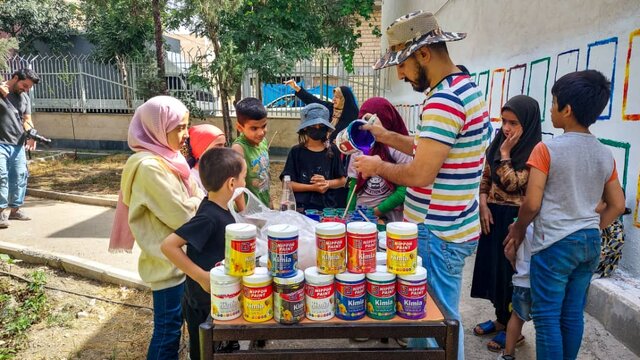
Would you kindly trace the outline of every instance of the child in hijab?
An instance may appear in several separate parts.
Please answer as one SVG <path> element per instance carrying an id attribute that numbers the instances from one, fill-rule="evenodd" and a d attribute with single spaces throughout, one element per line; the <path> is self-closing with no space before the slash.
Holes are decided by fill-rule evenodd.
<path id="1" fill-rule="evenodd" d="M 479 241 L 472 282 L 471 297 L 490 300 L 495 308 L 496 320 L 491 320 L 475 325 L 474 334 L 479 335 L 497 334 L 487 345 L 489 350 L 498 352 L 505 347 L 506 335 L 504 330 L 511 316 L 510 304 L 512 299 L 512 277 L 515 271 L 505 256 L 503 242 L 508 232 L 509 226 L 517 216 L 524 197 L 530 171 L 526 163 L 535 146 L 541 141 L 541 122 L 538 102 L 533 98 L 523 95 L 517 95 L 508 100 L 501 110 L 502 127 L 487 150 L 486 159 L 480 186 L 480 218 L 482 233 Z M 522 343 L 525 338 L 521 337 L 518 342 Z"/>
<path id="2" fill-rule="evenodd" d="M 403 205 L 407 187 L 396 185 L 378 176 L 365 179 L 356 172 L 352 160 L 348 167 L 349 185 L 349 195 L 347 199 L 353 198 L 351 193 L 355 191 L 356 197 L 347 206 L 349 210 L 353 211 L 357 205 L 363 205 L 373 208 L 375 214 L 386 222 L 403 221 Z M 386 99 L 379 97 L 374 97 L 365 101 L 360 109 L 358 118 L 365 118 L 367 114 L 375 114 L 386 129 L 404 135 L 410 135 L 401 116 L 392 104 Z M 376 143 L 368 155 L 378 155 L 384 161 L 395 163 L 409 163 L 412 157 L 381 143 Z"/>
<path id="3" fill-rule="evenodd" d="M 204 195 L 193 180 L 188 163 L 180 151 L 188 136 L 187 128 L 189 113 L 184 104 L 175 98 L 167 96 L 158 96 L 148 100 L 136 110 L 129 128 L 128 137 L 128 145 L 135 153 L 127 160 L 122 173 L 121 185 L 122 201 L 128 208 L 128 223 L 135 240 L 141 249 L 138 265 L 138 269 L 141 279 L 151 287 L 153 295 L 154 319 L 154 329 L 148 352 L 148 359 L 177 359 L 181 334 L 182 318 L 181 302 L 184 290 L 185 275 L 170 262 L 161 252 L 160 245 L 165 238 L 193 216 Z"/>

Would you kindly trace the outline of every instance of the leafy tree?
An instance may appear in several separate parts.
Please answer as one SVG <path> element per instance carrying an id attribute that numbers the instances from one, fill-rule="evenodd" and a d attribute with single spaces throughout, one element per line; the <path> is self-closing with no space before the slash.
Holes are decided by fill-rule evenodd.
<path id="1" fill-rule="evenodd" d="M 34 42 L 39 40 L 46 44 L 54 51 L 58 51 L 68 45 L 69 36 L 73 33 L 72 24 L 76 16 L 77 7 L 62 0 L 5 0 L 0 2 L 0 31 L 5 32 L 18 40 L 20 53 L 34 52 Z"/>
<path id="2" fill-rule="evenodd" d="M 7 39 L 0 39 L 0 71 L 6 71 L 9 67 L 5 59 L 9 58 L 9 52 L 13 49 L 17 48 L 18 44 L 17 40 L 13 38 L 9 38 Z"/>
<path id="3" fill-rule="evenodd" d="M 178 14 L 184 25 L 188 26 L 198 35 L 207 37 L 213 44 L 215 58 L 206 69 L 196 64 L 191 70 L 191 78 L 219 88 L 221 97 L 225 134 L 234 134 L 229 113 L 229 100 L 231 94 L 238 94 L 243 76 L 249 68 L 255 70 L 260 78 L 265 81 L 271 81 L 290 72 L 298 61 L 310 58 L 318 48 L 329 48 L 339 53 L 348 70 L 352 70 L 354 52 L 359 45 L 357 41 L 360 36 L 355 30 L 360 24 L 360 19 L 369 19 L 373 11 L 374 0 L 308 0 L 303 3 L 294 0 L 184 0 Z"/>
<path id="4" fill-rule="evenodd" d="M 124 95 L 128 107 L 132 108 L 132 96 L 128 70 L 126 64 L 127 59 L 144 57 L 148 51 L 147 45 L 154 39 L 154 24 L 148 9 L 151 4 L 149 0 L 83 0 L 82 9 L 85 16 L 85 28 L 87 38 L 97 47 L 93 55 L 105 62 L 115 60 L 123 81 Z"/>

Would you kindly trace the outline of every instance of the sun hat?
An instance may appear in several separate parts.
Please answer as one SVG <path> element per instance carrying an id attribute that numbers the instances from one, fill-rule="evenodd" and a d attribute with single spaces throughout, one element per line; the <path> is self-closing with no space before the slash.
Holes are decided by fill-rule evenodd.
<path id="1" fill-rule="evenodd" d="M 397 65 L 405 61 L 414 52 L 425 45 L 441 42 L 454 41 L 460 40 L 465 38 L 467 34 L 458 32 L 446 32 L 442 31 L 434 15 L 430 12 L 426 12 L 419 10 L 395 19 L 389 26 L 386 31 L 389 44 L 389 49 L 373 66 L 375 70 Z"/>
<path id="2" fill-rule="evenodd" d="M 315 102 L 304 107 L 301 111 L 301 121 L 298 127 L 298 131 L 310 126 L 318 124 L 321 124 L 331 129 L 331 130 L 335 130 L 334 126 L 329 122 L 330 114 L 329 110 L 324 106 Z"/>

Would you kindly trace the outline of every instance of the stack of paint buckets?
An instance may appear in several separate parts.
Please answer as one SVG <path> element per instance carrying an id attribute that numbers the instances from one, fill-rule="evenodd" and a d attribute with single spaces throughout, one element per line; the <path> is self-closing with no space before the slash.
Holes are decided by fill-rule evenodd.
<path id="1" fill-rule="evenodd" d="M 328 320 L 335 316 L 344 320 L 358 320 L 366 315 L 372 319 L 385 320 L 398 316 L 408 319 L 419 319 L 425 317 L 426 295 L 426 270 L 418 265 L 417 246 L 417 225 L 408 223 L 396 222 L 387 224 L 387 248 L 386 259 L 377 252 L 378 236 L 376 224 L 368 222 L 353 222 L 346 224 L 335 222 L 324 222 L 316 225 L 317 266 L 302 271 L 297 268 L 298 228 L 292 225 L 272 225 L 267 229 L 268 241 L 268 255 L 261 260 L 263 266 L 255 267 L 256 227 L 250 224 L 231 224 L 226 227 L 224 267 L 216 267 L 210 271 L 212 316 L 216 320 L 232 320 L 242 315 L 245 320 L 251 322 L 261 322 L 273 319 L 282 324 L 294 324 L 306 317 L 310 320 Z"/>
<path id="2" fill-rule="evenodd" d="M 212 317 L 216 320 L 232 320 L 242 315 L 245 320 L 251 322 L 263 322 L 273 318 L 278 322 L 284 324 L 293 324 L 299 322 L 305 316 L 304 297 L 304 273 L 297 269 L 298 228 L 291 225 L 273 225 L 268 228 L 268 252 L 264 266 L 255 267 L 255 252 L 257 231 L 255 225 L 238 223 L 227 225 L 225 229 L 225 256 L 224 267 L 219 266 L 210 271 L 211 289 Z"/>
<path id="3" fill-rule="evenodd" d="M 323 285 L 330 283 L 331 277 L 335 277 L 335 316 L 344 320 L 357 320 L 367 316 L 374 319 L 385 320 L 398 316 L 408 319 L 420 319 L 426 315 L 426 269 L 418 265 L 417 246 L 417 226 L 411 223 L 395 222 L 387 224 L 387 246 L 386 261 L 380 261 L 380 254 L 377 254 L 378 232 L 375 224 L 368 222 L 351 222 L 346 225 L 338 222 L 325 222 L 316 225 L 317 266 L 306 270 L 308 288 L 314 286 L 318 276 L 325 275 Z M 308 306 L 307 318 L 312 319 L 316 317 L 312 308 Z M 314 297 L 315 292 L 307 292 L 307 301 L 318 301 Z"/>

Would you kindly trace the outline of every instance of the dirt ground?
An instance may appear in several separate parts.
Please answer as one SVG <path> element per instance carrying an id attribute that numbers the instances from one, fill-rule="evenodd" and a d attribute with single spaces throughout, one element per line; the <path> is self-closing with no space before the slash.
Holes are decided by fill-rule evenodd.
<path id="1" fill-rule="evenodd" d="M 85 194 L 97 196 L 117 195 L 119 188 L 122 169 L 129 155 L 123 153 L 106 156 L 101 156 L 74 160 L 70 155 L 58 159 L 47 161 L 35 161 L 29 164 L 29 188 L 77 194 Z M 271 186 L 270 191 L 272 203 L 279 203 L 281 191 L 281 184 L 279 176 L 284 166 L 282 162 L 272 162 L 270 169 Z"/>
<path id="2" fill-rule="evenodd" d="M 82 294 L 140 306 L 140 308 L 121 305 L 49 289 L 45 290 L 47 304 L 44 318 L 29 329 L 26 334 L 25 347 L 15 355 L 16 359 L 141 359 L 145 357 L 152 330 L 152 301 L 150 292 L 103 284 L 88 280 L 46 267 L 19 262 L 10 265 L 3 262 L 0 266 L 1 270 L 24 277 L 36 270 L 41 270 L 46 274 L 46 286 L 72 291 Z M 1 284 L 11 289 L 20 289 L 27 285 L 23 282 L 4 274 L 0 279 Z"/>

